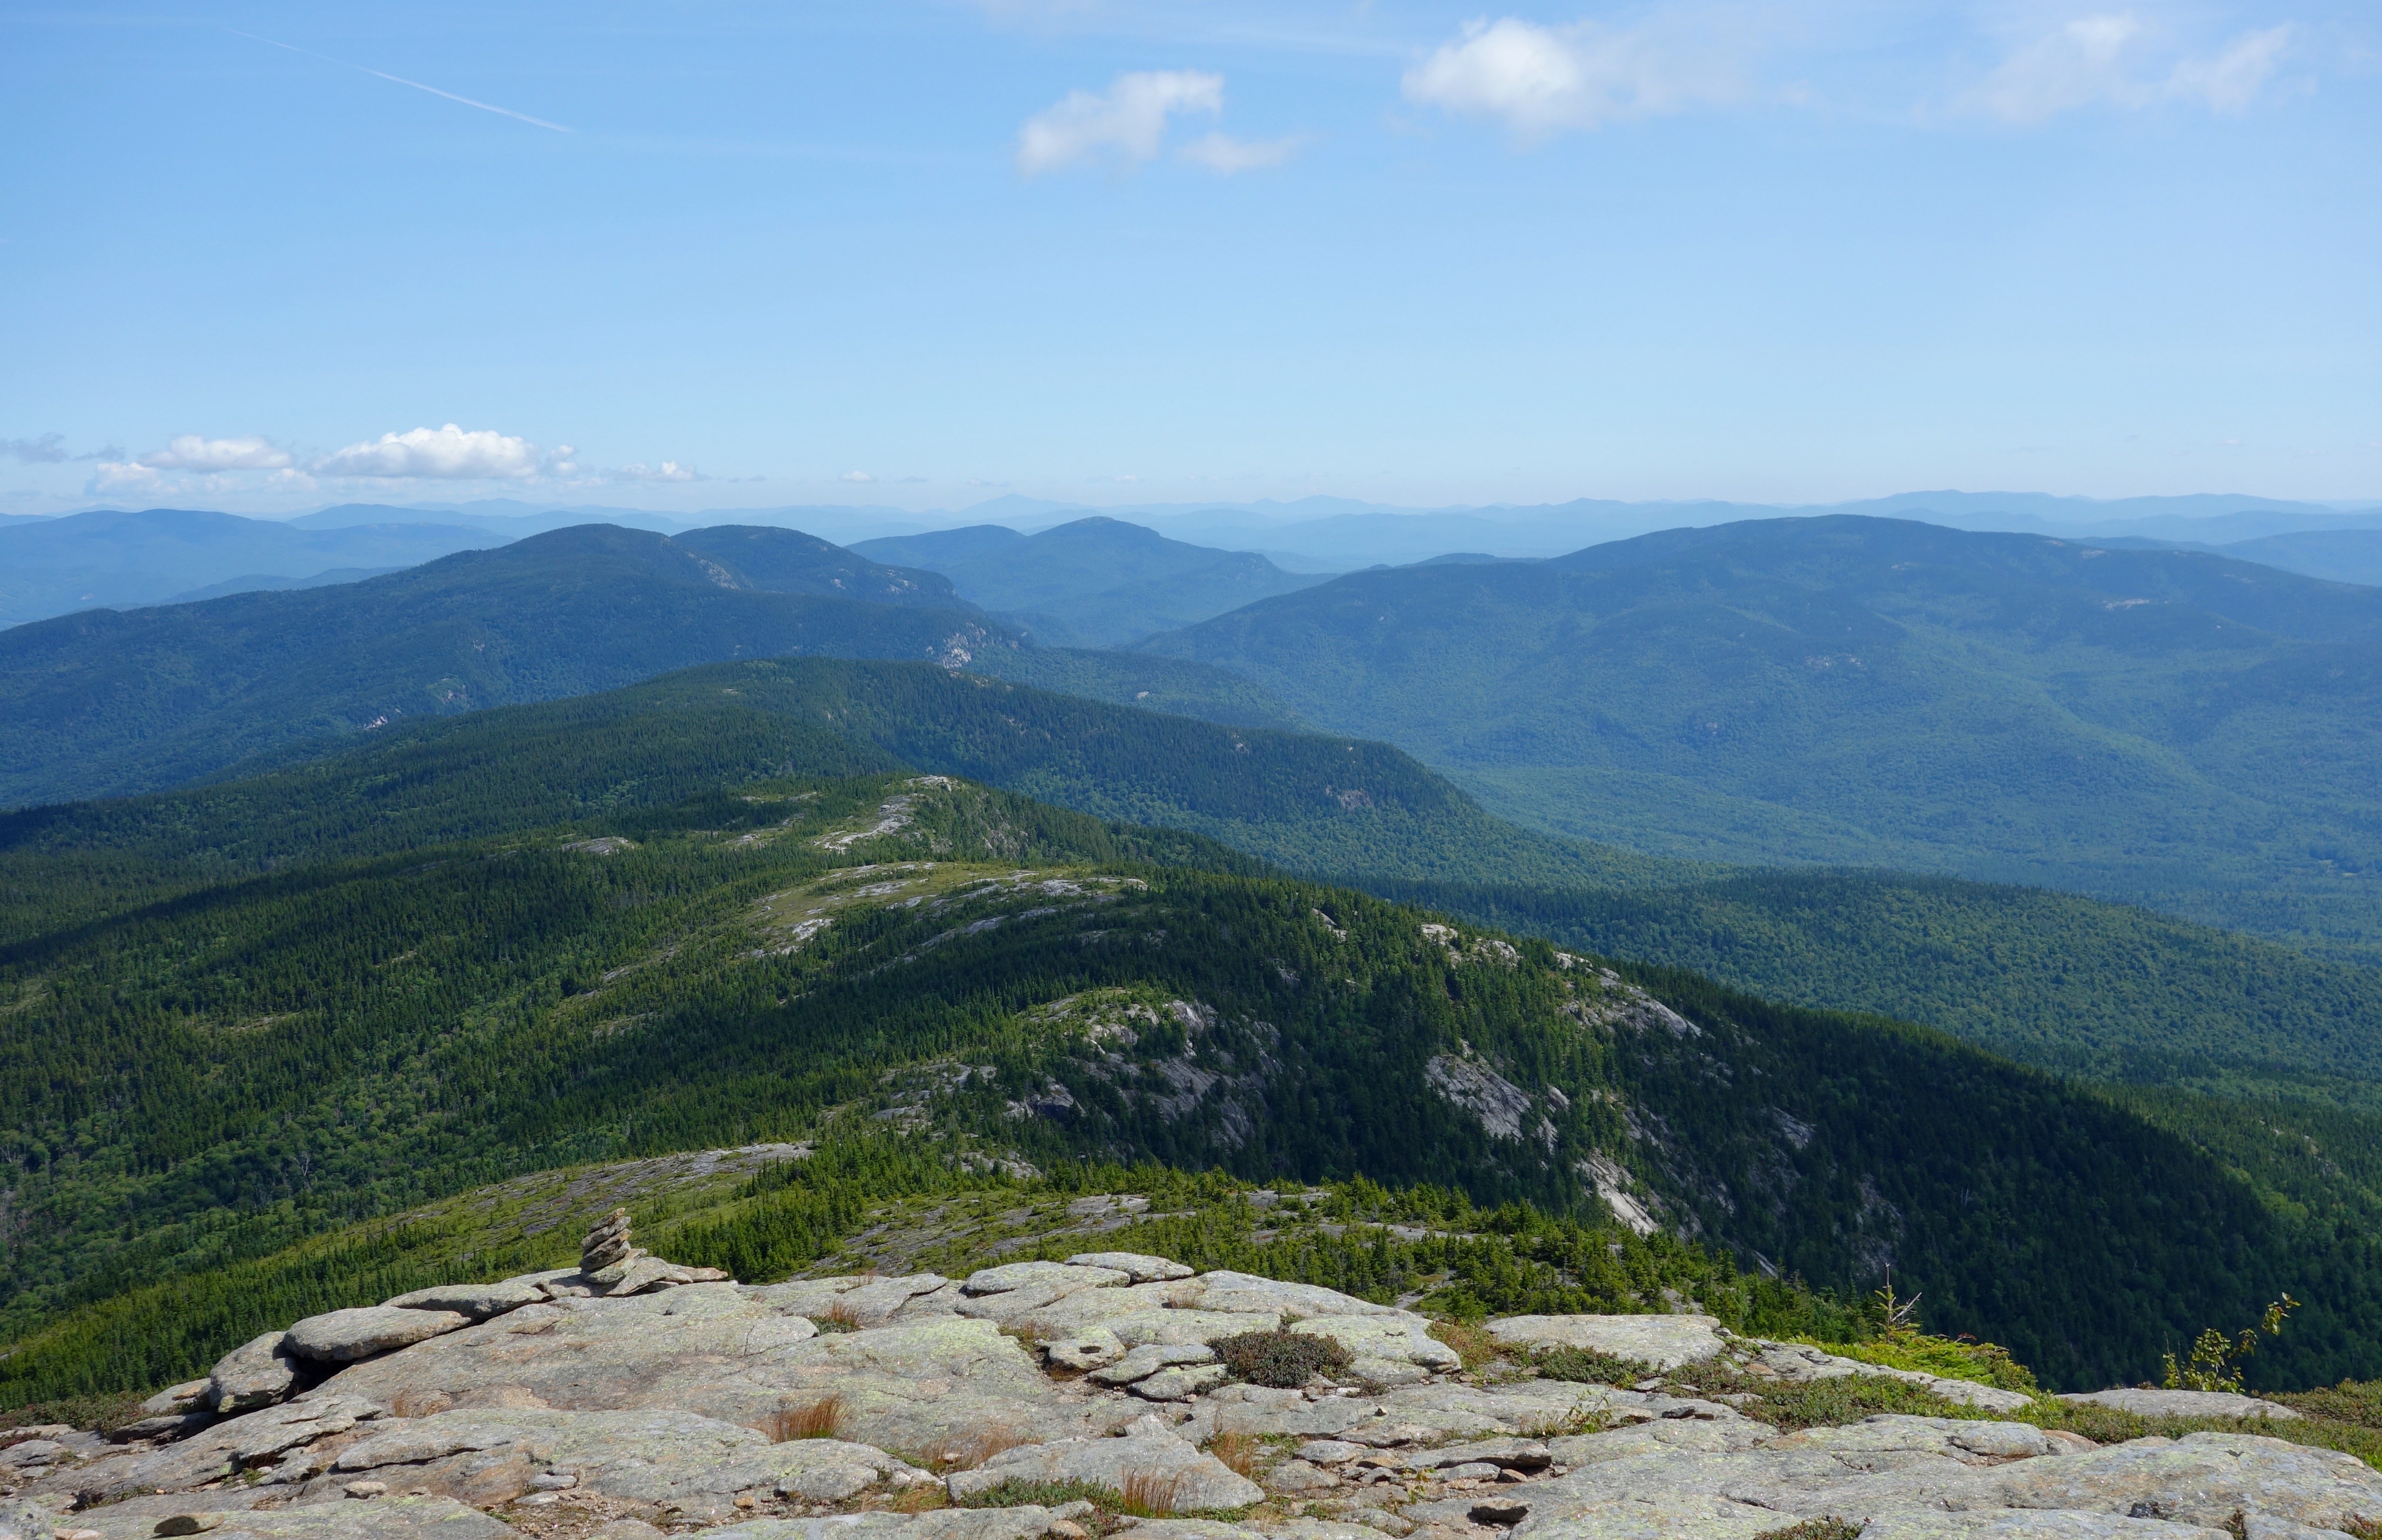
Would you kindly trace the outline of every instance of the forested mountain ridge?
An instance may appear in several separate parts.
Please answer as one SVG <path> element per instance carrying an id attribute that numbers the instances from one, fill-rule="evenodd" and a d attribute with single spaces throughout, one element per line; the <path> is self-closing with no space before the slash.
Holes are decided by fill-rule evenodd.
<path id="1" fill-rule="evenodd" d="M 0 804 L 161 788 L 220 771 L 249 756 L 482 706 L 586 693 L 699 662 L 739 656 L 812 654 L 935 658 L 955 663 L 1015 639 L 950 595 L 942 579 L 882 568 L 791 531 L 702 531 L 693 544 L 614 526 L 594 524 L 532 537 L 491 551 L 463 553 L 365 582 L 127 612 L 92 611 L 0 631 Z"/>
<path id="2" fill-rule="evenodd" d="M 1253 552 L 1219 550 L 1170 539 L 1142 525 L 1096 515 L 1027 535 L 994 525 L 858 542 L 855 551 L 946 574 L 967 598 L 1030 630 L 1046 644 L 1114 645 L 1206 618 L 1260 598 L 1309 587 L 1322 579 L 1286 572 Z"/>
<path id="3" fill-rule="evenodd" d="M 966 776 L 1098 816 L 1193 831 L 1302 874 L 1359 886 L 1580 949 L 1688 968 L 1769 997 L 1919 1020 L 2037 1066 L 2092 1077 L 2376 1105 L 2382 1098 L 2382 974 L 2155 914 L 2059 893 L 1890 874 L 1729 873 L 1532 835 L 1485 813 L 1460 791 L 1394 750 L 1358 739 L 1246 730 L 1097 703 L 919 665 L 775 659 L 696 668 L 609 693 L 386 728 L 355 752 L 212 788 L 0 815 L 0 937 L 42 930 L 308 861 L 345 859 L 563 825 L 582 828 L 804 766 L 812 774 L 865 775 L 902 767 Z"/>
<path id="4" fill-rule="evenodd" d="M 513 1173 L 595 1158 L 809 1134 L 834 1110 L 1001 1158 L 1154 1160 L 1261 1177 L 1454 1179 L 1481 1202 L 1522 1196 L 1557 1212 L 1599 1213 L 1599 1194 L 1835 1289 L 1865 1289 L 1883 1274 L 1928 1288 L 1937 1326 L 1989 1334 L 2061 1380 L 2145 1373 L 2161 1346 L 2289 1288 L 2312 1302 L 2282 1374 L 2369 1373 L 2370 1243 L 2274 1215 L 2209 1156 L 2118 1106 L 1919 1028 L 1765 1004 L 1678 973 L 1629 972 L 1315 884 L 1203 870 L 1238 860 L 1194 837 L 1113 826 L 944 777 L 793 774 L 566 827 L 287 869 L 0 947 L 0 1125 L 11 1129 L 9 1318 L 20 1327 L 159 1277 L 264 1253 L 311 1231 Z"/>
<path id="5" fill-rule="evenodd" d="M 1366 729 L 1419 755 L 1510 817 L 1655 853 L 1734 862 L 1810 861 L 1935 871 L 2087 891 L 2353 957 L 2382 958 L 2382 801 L 2371 771 L 2382 706 L 2382 593 L 2194 553 L 2111 550 L 2032 536 L 1973 534 L 1897 520 L 1832 516 L 1669 532 L 1535 564 L 1455 565 L 1357 573 L 1144 642 L 1147 650 L 1234 668 L 1321 727 Z"/>
<path id="6" fill-rule="evenodd" d="M 153 605 L 215 582 L 255 573 L 297 581 L 334 568 L 405 567 L 463 550 L 499 545 L 505 537 L 485 531 L 400 513 L 396 519 L 333 529 L 310 529 L 281 521 L 199 510 L 154 508 L 142 510 L 96 510 L 51 519 L 0 523 L 0 626 L 12 626 L 91 607 Z"/>

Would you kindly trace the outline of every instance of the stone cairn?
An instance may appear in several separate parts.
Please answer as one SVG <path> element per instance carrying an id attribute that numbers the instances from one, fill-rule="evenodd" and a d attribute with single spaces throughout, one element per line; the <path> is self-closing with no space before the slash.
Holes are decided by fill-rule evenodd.
<path id="1" fill-rule="evenodd" d="M 581 1272 L 591 1277 L 614 1265 L 624 1265 L 647 1253 L 632 1243 L 630 1216 L 627 1208 L 616 1208 L 586 1233 L 582 1244 Z"/>

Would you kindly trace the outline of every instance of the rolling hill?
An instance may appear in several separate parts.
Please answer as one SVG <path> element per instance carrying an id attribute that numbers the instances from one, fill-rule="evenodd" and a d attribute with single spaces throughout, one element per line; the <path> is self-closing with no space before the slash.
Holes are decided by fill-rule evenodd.
<path id="1" fill-rule="evenodd" d="M 251 756 L 486 705 L 586 693 L 704 660 L 800 654 L 959 659 L 1014 640 L 951 594 L 942 579 L 880 567 L 792 531 L 711 529 L 679 539 L 610 526 L 580 526 L 349 585 L 237 596 L 148 610 L 84 612 L 0 632 L 0 803 L 27 803 L 167 787 L 217 772 Z"/>
<path id="2" fill-rule="evenodd" d="M 1667 856 L 1748 863 L 1823 862 L 1909 869 L 2069 888 L 2365 959 L 2382 958 L 2382 794 L 2372 773 L 2382 693 L 2382 591 L 2327 583 L 2210 555 L 2099 548 L 2034 536 L 1978 534 L 1896 520 L 1833 516 L 1667 532 L 1534 564 L 1449 565 L 1357 573 L 1148 641 L 1146 651 L 1228 667 L 1256 681 L 1317 726 L 1382 736 L 1458 780 L 1495 811 L 1543 828 Z"/>
<path id="3" fill-rule="evenodd" d="M 1314 585 L 1320 578 L 1286 573 L 1262 556 L 1189 544 L 1115 519 L 1096 515 L 1027 536 L 996 524 L 858 542 L 853 548 L 866 556 L 946 574 L 965 598 L 1028 630 L 1046 644 L 1107 646 L 1192 623 L 1266 597 Z"/>
<path id="4" fill-rule="evenodd" d="M 198 589 L 239 579 L 301 580 L 338 568 L 388 568 L 411 566 L 455 552 L 502 544 L 503 535 L 415 517 L 326 529 L 301 528 L 290 523 L 212 512 L 160 508 L 139 511 L 95 511 L 0 526 L 0 626 L 14 626 L 79 610 L 166 603 Z"/>
<path id="5" fill-rule="evenodd" d="M 2104 1080 L 2382 1106 L 2382 973 L 2146 911 L 2054 891 L 1887 874 L 1725 871 L 1576 844 L 1505 824 L 1398 751 L 1360 740 L 1230 727 L 1074 699 L 920 665 L 815 660 L 754 661 L 697 668 L 600 695 L 394 726 L 350 752 L 225 785 L 0 815 L 0 938 L 52 930 L 312 861 L 379 857 L 421 845 L 564 825 L 585 828 L 708 796 L 724 821 L 738 813 L 718 788 L 804 766 L 851 776 L 909 768 L 964 777 L 1102 818 L 1183 830 L 1306 877 L 1357 886 L 1570 947 L 1693 970 L 1765 997 L 1917 1020 L 2037 1067 Z"/>
<path id="6" fill-rule="evenodd" d="M 1924 1287 L 1937 1328 L 1990 1334 L 2061 1383 L 2146 1373 L 2163 1345 L 2289 1289 L 2311 1302 L 2267 1371 L 2298 1382 L 2374 1371 L 2372 1243 L 2274 1209 L 2208 1154 L 2127 1108 L 1912 1026 L 1768 1004 L 1678 972 L 1624 971 L 1329 886 L 1262 874 L 1200 838 L 1103 823 L 947 776 L 851 772 L 852 751 L 815 736 L 749 781 L 728 753 L 694 796 L 555 825 L 346 859 L 302 860 L 0 945 L 0 1126 L 10 1130 L 7 1323 L 18 1331 L 183 1275 L 200 1283 L 328 1228 L 508 1177 L 583 1161 L 874 1127 L 981 1162 L 1137 1161 L 1261 1178 L 1453 1182 L 1483 1204 L 1513 1200 L 1597 1218 L 1607 1201 L 1830 1289 Z M 522 765 L 492 742 L 469 784 L 497 799 L 552 766 L 555 739 L 533 739 Z M 361 776 L 400 824 L 441 782 Z M 586 726 L 608 772 L 634 767 L 608 726 Z M 467 792 L 416 830 L 471 823 Z M 482 733 L 516 713 L 437 725 Z M 229 1342 L 181 1338 L 196 1362 Z"/>

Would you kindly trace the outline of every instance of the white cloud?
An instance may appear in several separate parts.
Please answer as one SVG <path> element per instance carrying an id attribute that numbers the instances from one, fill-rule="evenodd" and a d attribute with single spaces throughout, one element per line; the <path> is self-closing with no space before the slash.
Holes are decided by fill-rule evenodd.
<path id="1" fill-rule="evenodd" d="M 2177 64 L 2167 85 L 2169 95 L 2196 101 L 2217 112 L 2237 113 L 2246 110 L 2271 79 L 2290 42 L 2291 27 L 2286 24 L 2238 37 L 2212 60 L 2186 60 Z"/>
<path id="2" fill-rule="evenodd" d="M 692 466 L 666 459 L 657 467 L 650 467 L 641 462 L 622 466 L 613 473 L 616 479 L 633 482 L 682 483 L 708 480 Z"/>
<path id="3" fill-rule="evenodd" d="M 212 472 L 239 470 L 277 470 L 292 465 L 293 456 L 260 436 L 251 435 L 224 439 L 209 439 L 200 434 L 189 434 L 175 436 L 166 448 L 140 455 L 138 463 L 153 470 L 171 470 Z"/>
<path id="4" fill-rule="evenodd" d="M 1301 148 L 1301 141 L 1295 137 L 1266 141 L 1241 141 L 1216 130 L 1183 147 L 1179 153 L 1181 159 L 1223 175 L 1273 167 L 1283 164 Z"/>
<path id="5" fill-rule="evenodd" d="M 349 446 L 315 461 L 311 469 L 319 474 L 391 479 L 518 479 L 534 475 L 541 468 L 538 447 L 524 439 L 485 430 L 468 432 L 450 422 L 439 429 L 419 428 L 404 434 L 385 433 L 379 440 Z M 558 451 L 558 466 L 568 464 L 568 447 Z"/>
<path id="6" fill-rule="evenodd" d="M 2289 44 L 2291 28 L 2287 24 L 2238 36 L 2212 57 L 2177 59 L 2162 79 L 2149 58 L 2160 42 L 2155 30 L 2132 11 L 2078 17 L 2016 50 L 1972 94 L 1971 104 L 2004 121 L 2021 126 L 2038 125 L 2068 112 L 2095 104 L 2141 109 L 2164 101 L 2185 101 L 2221 112 L 2243 112 L 2271 79 Z"/>
<path id="7" fill-rule="evenodd" d="M 874 475 L 864 471 L 853 470 L 843 473 L 839 479 L 846 483 L 873 483 L 878 479 Z"/>
<path id="8" fill-rule="evenodd" d="M 1659 20 L 1624 31 L 1588 21 L 1551 28 L 1511 17 L 1467 22 L 1459 40 L 1443 44 L 1405 75 L 1403 86 L 1407 100 L 1463 115 L 1503 118 L 1516 136 L 1528 141 L 1564 128 L 1582 128 L 1740 100 L 1748 93 L 1735 59 L 1710 29 L 1692 31 Z"/>
<path id="9" fill-rule="evenodd" d="M 93 495 L 111 495 L 120 494 L 149 495 L 162 489 L 163 479 L 156 471 L 140 463 L 103 461 L 97 464 L 96 472 L 87 484 L 86 491 Z"/>
<path id="10" fill-rule="evenodd" d="M 1170 116 L 1186 112 L 1219 113 L 1222 105 L 1222 77 L 1211 73 L 1185 70 L 1130 72 L 1118 76 L 1104 94 L 1077 91 L 1025 122 L 1020 132 L 1016 164 L 1024 175 L 1034 176 L 1095 158 L 1111 158 L 1130 164 L 1148 161 L 1158 154 Z"/>

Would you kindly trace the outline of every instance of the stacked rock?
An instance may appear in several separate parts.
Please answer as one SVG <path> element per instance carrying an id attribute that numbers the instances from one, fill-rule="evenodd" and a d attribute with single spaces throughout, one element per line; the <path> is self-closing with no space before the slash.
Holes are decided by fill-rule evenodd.
<path id="1" fill-rule="evenodd" d="M 581 1273 L 591 1277 L 608 1267 L 632 1261 L 646 1253 L 632 1243 L 630 1216 L 627 1208 L 616 1208 L 588 1232 L 582 1242 Z"/>

